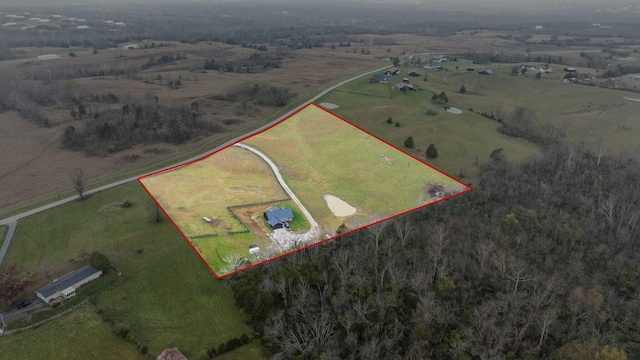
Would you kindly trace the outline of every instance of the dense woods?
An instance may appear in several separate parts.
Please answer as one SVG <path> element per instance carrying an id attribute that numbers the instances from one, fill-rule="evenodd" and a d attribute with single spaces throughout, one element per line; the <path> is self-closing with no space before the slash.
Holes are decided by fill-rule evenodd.
<path id="1" fill-rule="evenodd" d="M 551 145 L 543 156 L 516 166 L 507 163 L 499 150 L 483 167 L 481 178 L 474 191 L 457 198 L 345 236 L 332 242 L 303 251 L 233 277 L 231 281 L 236 300 L 274 358 L 373 359 L 631 359 L 640 358 L 640 303 L 638 262 L 640 205 L 640 166 L 636 161 L 600 156 L 576 147 Z"/>

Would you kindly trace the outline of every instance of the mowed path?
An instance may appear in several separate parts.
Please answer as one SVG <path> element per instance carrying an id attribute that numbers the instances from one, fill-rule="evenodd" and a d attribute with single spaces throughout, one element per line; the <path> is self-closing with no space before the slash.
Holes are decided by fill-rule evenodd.
<path id="1" fill-rule="evenodd" d="M 308 241 L 320 232 L 320 227 L 306 207 L 302 203 L 293 191 L 289 187 L 284 180 L 277 166 L 270 158 L 260 151 L 250 146 L 238 142 L 235 146 L 245 149 L 257 155 L 267 163 L 273 172 L 277 180 L 283 189 L 296 204 L 303 213 L 310 225 L 310 229 L 307 233 L 303 235 Z"/>

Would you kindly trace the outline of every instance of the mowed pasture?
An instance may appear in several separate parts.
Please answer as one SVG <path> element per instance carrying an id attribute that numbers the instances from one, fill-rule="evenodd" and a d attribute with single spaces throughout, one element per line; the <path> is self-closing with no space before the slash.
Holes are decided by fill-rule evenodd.
<path id="1" fill-rule="evenodd" d="M 83 168 L 90 187 L 101 185 L 163 167 L 198 154 L 261 125 L 290 109 L 253 104 L 249 113 L 239 114 L 234 109 L 235 102 L 214 99 L 216 96 L 231 90 L 239 84 L 264 82 L 289 88 L 294 97 L 289 101 L 292 105 L 328 83 L 381 65 L 379 57 L 327 48 L 302 49 L 282 58 L 279 68 L 257 73 L 235 73 L 203 70 L 205 59 L 230 62 L 246 59 L 258 50 L 219 43 L 185 44 L 165 41 L 168 46 L 155 48 L 125 50 L 121 48 L 100 50 L 95 55 L 91 48 L 53 49 L 22 48 L 16 53 L 23 58 L 0 62 L 0 70 L 13 74 L 43 73 L 45 67 L 54 73 L 71 69 L 90 69 L 102 66 L 119 70 L 137 69 L 136 78 L 113 75 L 69 79 L 65 77 L 58 82 L 60 86 L 86 96 L 113 93 L 121 100 L 111 108 L 120 109 L 125 103 L 139 103 L 145 101 L 145 94 L 158 97 L 161 107 L 189 107 L 192 102 L 197 101 L 204 116 L 221 121 L 226 132 L 213 134 L 207 137 L 197 136 L 182 145 L 163 143 L 137 145 L 121 152 L 94 157 L 61 148 L 61 137 L 69 124 L 81 130 L 91 120 L 73 120 L 69 114 L 72 104 L 64 104 L 43 109 L 53 126 L 45 128 L 29 122 L 13 111 L 0 113 L 0 151 L 7 156 L 0 157 L 0 186 L 6 190 L 0 193 L 0 214 L 13 214 L 36 203 L 48 203 L 74 194 L 68 176 L 77 168 Z M 141 70 L 142 65 L 152 58 L 183 53 L 186 59 Z M 25 64 L 25 60 L 44 53 L 59 53 L 60 59 Z M 168 80 L 182 78 L 180 89 L 171 89 L 167 84 Z M 99 105 L 87 102 L 87 107 L 91 109 Z M 269 46 L 269 53 L 275 53 L 276 47 Z M 75 58 L 66 55 L 71 51 L 76 52 Z M 159 75 L 165 80 L 156 80 Z"/>
<path id="2" fill-rule="evenodd" d="M 36 283 L 23 298 L 34 297 L 32 292 L 71 270 L 79 268 L 88 262 L 87 254 L 97 250 L 108 256 L 113 267 L 123 274 L 117 284 L 94 296 L 94 305 L 87 305 L 94 312 L 100 309 L 117 321 L 130 326 L 132 335 L 152 352 L 157 354 L 167 347 L 176 346 L 189 357 L 203 357 L 208 349 L 250 331 L 235 306 L 231 292 L 223 282 L 217 281 L 171 223 L 166 219 L 158 223 L 150 222 L 147 207 L 149 196 L 138 183 L 131 183 L 92 196 L 84 201 L 73 203 L 21 220 L 3 266 L 16 263 L 24 270 L 38 275 Z M 80 333 L 94 334 L 97 338 L 84 345 L 70 346 L 78 353 L 77 358 L 109 358 L 101 355 L 107 349 L 118 348 L 110 337 L 101 337 L 92 328 L 96 327 L 94 316 L 76 318 L 72 315 L 77 309 L 45 326 L 25 332 L 23 336 L 30 338 L 56 338 L 61 329 L 73 327 Z M 105 205 L 129 200 L 134 206 L 112 211 L 101 211 Z M 0 348 L 12 347 L 13 336 L 0 338 Z M 45 351 L 32 356 L 17 356 L 12 358 L 39 359 Z M 124 347 L 131 346 L 120 339 Z M 46 277 L 46 269 L 51 271 Z"/>
<path id="3" fill-rule="evenodd" d="M 268 154 L 280 167 L 284 177 L 288 184 L 302 200 L 328 235 L 333 235 L 342 222 L 350 228 L 357 228 L 438 200 L 425 190 L 429 184 L 439 184 L 453 194 L 467 189 L 464 185 L 358 129 L 346 122 L 312 104 L 283 122 L 265 132 L 247 139 L 244 143 L 254 146 Z M 323 197 L 327 194 L 336 196 L 357 209 L 355 215 L 344 217 L 333 216 Z"/>
<path id="4" fill-rule="evenodd" d="M 461 174 L 473 183 L 478 173 L 480 164 L 487 160 L 493 150 L 502 148 L 507 159 L 517 162 L 540 153 L 541 147 L 526 140 L 507 136 L 498 132 L 499 122 L 486 118 L 478 113 L 494 114 L 501 113 L 504 118 L 518 105 L 534 109 L 538 126 L 552 125 L 566 134 L 565 142 L 576 145 L 583 143 L 595 152 L 601 149 L 608 155 L 623 154 L 639 156 L 640 120 L 636 115 L 640 109 L 640 103 L 625 98 L 640 98 L 637 93 L 568 83 L 563 82 L 563 66 L 551 65 L 553 71 L 536 80 L 535 73 L 512 75 L 512 68 L 521 64 L 475 65 L 466 60 L 441 64 L 446 71 L 437 71 L 414 67 L 401 67 L 401 75 L 393 79 L 399 83 L 407 71 L 418 71 L 422 77 L 410 78 L 410 82 L 426 90 L 405 93 L 392 89 L 393 85 L 369 84 L 367 79 L 359 79 L 341 87 L 319 100 L 334 103 L 340 106 L 333 112 L 401 148 L 405 139 L 412 135 L 416 148 L 409 151 L 438 168 L 457 176 Z M 443 91 L 449 96 L 449 105 L 462 109 L 463 113 L 458 115 L 445 112 L 442 106 L 431 101 L 431 95 Z M 438 149 L 438 159 L 425 159 L 425 150 L 432 142 Z M 482 75 L 474 71 L 466 71 L 467 67 L 493 70 L 493 75 Z M 388 116 L 401 123 L 401 127 L 386 124 Z M 436 110 L 437 116 L 425 116 L 425 110 Z M 466 95 L 458 92 L 463 85 L 466 89 Z M 589 72 L 588 68 L 579 68 L 579 72 Z M 422 81 L 426 74 L 428 81 Z"/>
<path id="5" fill-rule="evenodd" d="M 268 165 L 253 153 L 237 147 L 230 147 L 208 157 L 188 165 L 173 170 L 142 178 L 141 182 L 182 230 L 190 237 L 212 234 L 225 235 L 229 232 L 245 231 L 245 226 L 233 217 L 227 207 L 289 199 L 285 191 L 281 188 Z M 203 220 L 205 216 L 213 220 L 209 223 Z"/>
<path id="6" fill-rule="evenodd" d="M 463 109 L 463 114 L 452 114 L 445 111 L 442 106 L 431 102 L 432 91 L 426 90 L 403 93 L 395 90 L 384 84 L 369 84 L 366 79 L 360 79 L 335 90 L 319 100 L 334 103 L 340 106 L 334 112 L 358 126 L 421 159 L 433 166 L 462 180 L 473 184 L 479 172 L 479 165 L 486 161 L 493 150 L 501 148 L 507 159 L 517 162 L 540 152 L 540 148 L 533 143 L 507 136 L 498 132 L 499 123 L 469 111 L 446 91 L 450 98 L 449 105 Z M 434 159 L 426 159 L 426 148 L 433 143 L 438 150 L 438 157 Z M 419 78 L 412 78 L 411 82 L 429 90 L 432 86 L 430 82 L 425 83 Z M 414 149 L 404 148 L 404 142 L 410 135 L 414 141 Z M 436 110 L 437 116 L 425 116 L 425 110 Z M 388 117 L 392 117 L 393 125 L 386 122 Z M 399 122 L 400 126 L 396 127 L 394 122 Z"/>

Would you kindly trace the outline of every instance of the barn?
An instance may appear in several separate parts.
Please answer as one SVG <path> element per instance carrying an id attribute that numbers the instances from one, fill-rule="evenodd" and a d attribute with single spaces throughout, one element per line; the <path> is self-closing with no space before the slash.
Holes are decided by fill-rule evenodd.
<path id="1" fill-rule="evenodd" d="M 87 266 L 67 274 L 35 292 L 37 296 L 47 303 L 59 298 L 67 299 L 76 295 L 76 289 L 85 284 L 99 277 L 103 272 L 91 265 L 87 265 Z"/>

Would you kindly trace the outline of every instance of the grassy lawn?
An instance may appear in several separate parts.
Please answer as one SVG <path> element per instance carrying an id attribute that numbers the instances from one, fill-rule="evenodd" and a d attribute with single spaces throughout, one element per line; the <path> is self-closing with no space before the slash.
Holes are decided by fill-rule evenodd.
<path id="1" fill-rule="evenodd" d="M 109 324 L 102 321 L 91 305 L 84 305 L 64 316 L 33 329 L 8 336 L 0 336 L 0 351 L 3 359 L 39 359 L 51 357 L 59 359 L 75 360 L 96 359 L 146 359 L 138 350 L 135 345 L 126 342 L 115 335 Z"/>
<path id="2" fill-rule="evenodd" d="M 106 254 L 114 267 L 122 271 L 122 276 L 115 279 L 116 285 L 96 296 L 96 306 L 118 321 L 129 325 L 134 336 L 152 351 L 158 353 L 168 346 L 177 346 L 188 356 L 197 356 L 206 353 L 206 349 L 249 331 L 235 307 L 231 292 L 224 283 L 215 278 L 169 221 L 153 224 L 149 222 L 146 206 L 149 196 L 137 182 L 94 195 L 87 200 L 70 204 L 26 219 L 21 222 L 7 256 L 6 264 L 15 262 L 28 271 L 39 274 L 44 263 L 52 269 L 50 278 L 39 275 L 34 290 L 54 279 L 87 263 L 86 254 L 96 250 Z M 101 212 L 103 205 L 125 200 L 132 202 L 134 206 L 115 211 Z M 86 348 L 84 359 L 101 352 L 107 347 Z M 57 320 L 67 326 L 74 321 L 66 315 Z M 142 255 L 137 252 L 138 247 L 145 249 Z M 80 332 L 85 326 L 78 326 Z"/>
<path id="3" fill-rule="evenodd" d="M 426 161 L 436 168 L 459 178 L 461 169 L 466 178 L 460 180 L 474 182 L 480 169 L 476 164 L 476 155 L 478 165 L 487 160 L 493 149 L 502 148 L 507 158 L 513 161 L 520 161 L 541 151 L 539 147 L 527 141 L 506 136 L 496 131 L 500 124 L 484 117 L 466 110 L 469 106 L 461 100 L 462 96 L 454 96 L 450 87 L 445 88 L 452 106 L 457 106 L 465 111 L 461 114 L 454 114 L 444 111 L 442 107 L 430 101 L 433 91 L 438 92 L 443 91 L 442 87 L 430 73 L 430 81 L 425 83 L 421 78 L 412 78 L 411 82 L 430 90 L 403 92 L 393 90 L 393 99 L 389 95 L 388 85 L 380 84 L 369 84 L 366 79 L 360 79 L 350 83 L 325 96 L 318 101 L 338 104 L 338 108 L 331 111 L 352 123 Z M 426 148 L 433 143 L 438 150 L 438 159 L 425 159 Z M 404 142 L 410 135 L 414 141 L 414 149 L 404 149 Z M 436 110 L 437 116 L 424 115 L 427 109 Z M 393 118 L 393 125 L 386 122 L 389 116 Z M 464 99 L 476 97 L 475 95 L 465 95 Z M 387 98 L 377 96 L 386 92 Z M 400 122 L 400 127 L 395 127 L 395 122 Z"/>
<path id="4" fill-rule="evenodd" d="M 266 359 L 268 358 L 264 353 L 258 341 L 254 339 L 254 341 L 235 350 L 215 357 L 216 360 L 231 360 L 260 359 Z"/>
<path id="5" fill-rule="evenodd" d="M 398 146 L 411 134 L 414 138 L 417 147 L 424 151 L 431 142 L 439 148 L 439 158 L 432 162 L 436 167 L 456 175 L 462 166 L 473 177 L 475 168 L 475 155 L 479 156 L 481 162 L 496 148 L 503 148 L 506 155 L 512 160 L 517 161 L 537 152 L 534 146 L 519 139 L 508 138 L 493 131 L 500 124 L 474 113 L 490 112 L 500 106 L 506 114 L 517 106 L 528 106 L 536 111 L 538 123 L 543 125 L 549 123 L 566 132 L 568 143 L 583 142 L 594 150 L 604 144 L 607 154 L 617 154 L 622 151 L 638 151 L 637 140 L 640 136 L 640 118 L 636 115 L 640 109 L 640 103 L 624 99 L 640 97 L 637 93 L 568 83 L 563 82 L 562 66 L 552 65 L 553 72 L 542 75 L 540 79 L 536 79 L 535 74 L 511 75 L 512 68 L 521 64 L 497 64 L 485 66 L 471 64 L 465 60 L 440 64 L 448 71 L 416 70 L 428 76 L 428 83 L 421 78 L 410 78 L 411 82 L 427 90 L 407 93 L 394 92 L 393 99 L 389 98 L 388 85 L 371 84 L 365 79 L 357 80 L 337 89 L 320 100 L 335 103 L 341 107 L 331 111 Z M 448 114 L 429 100 L 432 95 L 445 90 L 451 105 L 468 111 L 460 115 Z M 494 71 L 493 75 L 488 76 L 466 71 L 467 66 L 473 66 L 477 70 L 488 68 Z M 402 124 L 401 129 L 390 129 L 385 122 L 388 115 Z M 423 114 L 426 109 L 436 109 L 440 114 L 430 118 Z M 459 90 L 464 84 L 467 94 L 460 94 Z M 393 80 L 400 81 L 401 75 Z M 386 93 L 387 99 L 380 97 Z"/>
<path id="6" fill-rule="evenodd" d="M 357 129 L 315 106 L 310 106 L 284 122 L 266 132 L 245 141 L 248 145 L 255 145 L 273 158 L 280 167 L 286 181 L 307 205 L 316 219 L 330 234 L 343 222 L 350 228 L 359 227 L 380 219 L 435 201 L 425 190 L 425 184 L 437 183 L 447 188 L 453 193 L 464 190 L 463 186 L 416 160 Z M 357 209 L 356 214 L 348 217 L 333 216 L 323 197 L 327 194 L 335 195 Z"/>
<path id="7" fill-rule="evenodd" d="M 186 234 L 192 236 L 207 234 L 216 234 L 223 235 L 228 232 L 241 231 L 246 228 L 230 214 L 227 207 L 253 203 L 265 202 L 288 198 L 288 196 L 277 182 L 269 166 L 257 156 L 243 149 L 230 147 L 213 155 L 184 167 L 141 179 L 142 183 L 156 198 L 163 207 Z M 210 224 L 202 220 L 203 215 L 214 219 Z"/>

